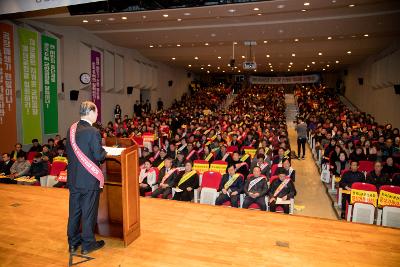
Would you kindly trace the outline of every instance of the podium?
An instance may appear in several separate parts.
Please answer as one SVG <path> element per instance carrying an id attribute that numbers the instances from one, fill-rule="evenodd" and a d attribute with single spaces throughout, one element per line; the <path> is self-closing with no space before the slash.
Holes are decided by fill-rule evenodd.
<path id="1" fill-rule="evenodd" d="M 138 160 L 139 156 L 138 151 L 138 146 L 131 139 L 125 138 L 106 138 L 106 146 L 117 146 L 126 148 L 122 152 L 120 156 L 107 156 L 103 169 L 105 173 L 105 181 L 103 191 L 100 195 L 96 232 L 100 235 L 110 237 L 114 237 L 123 240 L 125 247 L 127 246 L 140 236 L 140 216 L 138 172 Z"/>

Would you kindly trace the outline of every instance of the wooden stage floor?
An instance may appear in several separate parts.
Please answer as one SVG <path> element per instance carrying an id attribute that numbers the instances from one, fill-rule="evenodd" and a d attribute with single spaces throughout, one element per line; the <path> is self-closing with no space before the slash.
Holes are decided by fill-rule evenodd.
<path id="1" fill-rule="evenodd" d="M 400 230 L 394 229 L 300 216 L 293 216 L 250 210 L 237 209 L 155 199 L 141 198 L 141 237 L 127 248 L 123 247 L 122 242 L 106 238 L 106 247 L 89 255 L 95 259 L 77 266 L 115 267 L 134 266 L 219 266 L 370 266 L 400 266 Z M 68 190 L 12 185 L 0 185 L 0 266 L 67 266 L 69 257 L 67 250 L 66 231 L 68 204 Z"/>

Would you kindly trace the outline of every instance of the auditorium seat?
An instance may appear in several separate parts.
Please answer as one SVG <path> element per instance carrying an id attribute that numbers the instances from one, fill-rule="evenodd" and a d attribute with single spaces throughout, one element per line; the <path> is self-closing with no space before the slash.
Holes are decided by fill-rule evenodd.
<path id="1" fill-rule="evenodd" d="M 375 207 L 374 205 L 370 203 L 360 202 L 356 202 L 352 204 L 350 203 L 347 204 L 347 221 L 357 222 L 362 223 L 368 224 L 372 224 L 374 223 L 375 215 Z M 354 190 L 360 190 L 373 192 L 377 192 L 376 186 L 371 184 L 357 182 L 352 185 L 351 189 Z"/>
<path id="2" fill-rule="evenodd" d="M 361 172 L 366 173 L 368 173 L 374 170 L 374 162 L 370 161 L 359 161 L 359 166 L 358 170 Z"/>
<path id="3" fill-rule="evenodd" d="M 220 160 L 217 160 L 211 163 L 209 171 L 214 171 L 218 172 L 222 175 L 226 173 L 226 169 L 228 165 L 228 163 L 224 161 Z"/>
<path id="4" fill-rule="evenodd" d="M 377 225 L 381 225 L 391 227 L 395 227 L 400 228 L 400 207 L 396 206 L 386 205 L 381 206 L 381 204 L 378 209 L 377 221 Z M 380 194 L 383 190 L 384 191 L 395 194 L 400 195 L 400 187 L 398 186 L 388 185 L 384 185 L 380 187 Z"/>
<path id="5" fill-rule="evenodd" d="M 206 204 L 215 205 L 215 201 L 218 195 L 218 192 L 217 192 L 222 176 L 219 172 L 208 171 L 203 173 L 203 177 L 201 185 L 200 194 L 200 204 Z"/>

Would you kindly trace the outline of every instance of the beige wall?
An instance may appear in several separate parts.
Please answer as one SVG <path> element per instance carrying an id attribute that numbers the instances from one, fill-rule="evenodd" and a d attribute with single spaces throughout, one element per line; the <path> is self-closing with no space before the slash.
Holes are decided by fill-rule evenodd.
<path id="1" fill-rule="evenodd" d="M 359 64 L 348 68 L 348 75 L 344 76 L 344 80 L 346 88 L 345 96 L 356 106 L 361 110 L 369 113 L 373 115 L 378 123 L 382 124 L 391 123 L 395 127 L 400 127 L 400 95 L 396 95 L 394 89 L 393 84 L 400 84 L 400 72 L 399 47 L 392 46 L 377 55 L 371 57 Z M 363 86 L 358 84 L 358 78 L 364 78 Z"/>

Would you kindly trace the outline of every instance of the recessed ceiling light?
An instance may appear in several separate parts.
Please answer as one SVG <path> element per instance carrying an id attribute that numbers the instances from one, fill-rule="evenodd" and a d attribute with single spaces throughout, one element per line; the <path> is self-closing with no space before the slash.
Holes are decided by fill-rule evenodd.
<path id="1" fill-rule="evenodd" d="M 208 71 L 207 69 L 207 73 L 210 73 L 209 69 Z"/>
<path id="2" fill-rule="evenodd" d="M 347 51 L 347 54 L 351 54 L 352 52 L 351 51 Z"/>
<path id="3" fill-rule="evenodd" d="M 258 11 L 259 9 L 260 8 L 256 7 L 252 9 L 255 11 Z"/>
<path id="4" fill-rule="evenodd" d="M 237 42 L 233 42 L 234 46 L 235 45 L 239 44 Z"/>
<path id="5" fill-rule="evenodd" d="M 337 61 L 336 59 L 335 63 L 339 63 L 338 59 Z"/>
<path id="6" fill-rule="evenodd" d="M 218 56 L 218 59 L 221 59 L 221 56 Z"/>
<path id="7" fill-rule="evenodd" d="M 307 65 L 307 68 L 311 67 L 309 66 L 311 65 Z"/>
<path id="8" fill-rule="evenodd" d="M 112 17 L 111 17 L 107 19 L 110 21 L 114 21 L 116 19 Z"/>
<path id="9" fill-rule="evenodd" d="M 180 18 L 177 19 L 178 23 L 179 22 L 183 20 Z"/>
<path id="10" fill-rule="evenodd" d="M 208 46 L 209 44 L 210 43 L 205 43 L 205 46 Z"/>
<path id="11" fill-rule="evenodd" d="M 243 60 L 245 57 L 244 55 L 241 56 Z"/>
<path id="12" fill-rule="evenodd" d="M 292 66 L 293 65 L 289 65 L 288 68 L 291 68 Z"/>
<path id="13" fill-rule="evenodd" d="M 270 56 L 271 55 L 267 54 L 266 57 L 269 58 Z"/>
<path id="14" fill-rule="evenodd" d="M 226 70 L 221 71 L 224 73 L 225 71 Z"/>
<path id="15" fill-rule="evenodd" d="M 336 0 L 332 0 L 332 3 L 336 3 Z"/>
<path id="16" fill-rule="evenodd" d="M 328 65 L 327 63 L 326 67 L 330 67 L 329 63 Z"/>
<path id="17" fill-rule="evenodd" d="M 304 5 L 305 6 L 309 6 L 311 4 L 309 2 L 305 2 Z"/>
<path id="18" fill-rule="evenodd" d="M 179 47 L 182 45 L 178 44 L 175 46 Z"/>
<path id="19" fill-rule="evenodd" d="M 215 33 L 211 33 L 211 37 L 216 37 L 216 34 Z"/>
<path id="20" fill-rule="evenodd" d="M 201 67 L 201 70 L 205 69 L 203 68 L 205 67 Z"/>
<path id="21" fill-rule="evenodd" d="M 234 9 L 229 9 L 228 12 L 233 13 L 237 11 Z"/>
<path id="22" fill-rule="evenodd" d="M 273 72 L 275 70 L 272 69 L 269 71 Z"/>
<path id="23" fill-rule="evenodd" d="M 366 37 L 370 36 L 367 34 L 362 35 L 365 37 Z"/>
<path id="24" fill-rule="evenodd" d="M 290 71 L 290 69 L 287 70 Z"/>
<path id="25" fill-rule="evenodd" d="M 295 53 L 292 53 L 292 57 L 295 57 L 296 56 Z"/>
<path id="26" fill-rule="evenodd" d="M 175 60 L 177 58 L 173 57 L 172 56 L 172 60 Z"/>
<path id="27" fill-rule="evenodd" d="M 191 67 L 193 65 L 189 64 L 188 67 Z"/>
<path id="28" fill-rule="evenodd" d="M 127 20 L 127 18 L 128 17 L 124 16 L 120 18 L 123 20 Z"/>
<path id="29" fill-rule="evenodd" d="M 354 38 L 358 37 L 355 35 L 350 36 L 353 38 Z"/>
<path id="30" fill-rule="evenodd" d="M 349 7 L 351 8 L 355 6 L 354 4 L 350 4 Z"/>
<path id="31" fill-rule="evenodd" d="M 293 62 L 288 63 L 291 65 L 293 65 Z"/>
<path id="32" fill-rule="evenodd" d="M 239 74 L 241 71 L 242 70 L 238 70 Z"/>
<path id="33" fill-rule="evenodd" d="M 293 40 L 296 42 L 298 42 L 300 40 L 297 38 Z"/>
<path id="34" fill-rule="evenodd" d="M 101 19 L 95 19 L 95 22 L 101 22 Z"/>
<path id="35" fill-rule="evenodd" d="M 322 54 L 322 52 L 318 52 L 318 55 L 321 56 Z"/>
<path id="36" fill-rule="evenodd" d="M 163 14 L 163 17 L 167 18 L 169 15 L 167 14 Z"/>
<path id="37" fill-rule="evenodd" d="M 85 23 L 88 23 L 88 20 L 85 19 L 81 22 Z"/>
<path id="38" fill-rule="evenodd" d="M 324 71 L 325 71 L 325 68 L 321 69 Z"/>
<path id="39" fill-rule="evenodd" d="M 310 63 L 315 64 L 315 62 L 313 61 Z"/>
<path id="40" fill-rule="evenodd" d="M 271 66 L 273 64 L 269 63 L 267 64 Z"/>
<path id="41" fill-rule="evenodd" d="M 237 66 L 235 66 L 234 69 L 237 69 Z"/>
<path id="42" fill-rule="evenodd" d="M 254 68 L 254 72 L 257 72 L 256 68 L 255 70 Z"/>
<path id="43" fill-rule="evenodd" d="M 192 14 L 188 12 L 186 12 L 185 11 L 184 16 L 190 16 Z"/>
<path id="44" fill-rule="evenodd" d="M 230 67 L 230 64 L 227 64 L 228 67 Z"/>
<path id="45" fill-rule="evenodd" d="M 281 9 L 285 7 L 285 5 L 281 4 L 276 7 L 280 9 Z"/>
<path id="46" fill-rule="evenodd" d="M 148 17 L 145 15 L 143 15 L 142 18 L 145 19 Z"/>
<path id="47" fill-rule="evenodd" d="M 196 60 L 200 59 L 196 56 L 193 58 Z"/>
<path id="48" fill-rule="evenodd" d="M 307 71 L 307 68 L 303 69 L 306 71 Z"/>
<path id="49" fill-rule="evenodd" d="M 209 67 L 211 67 L 211 64 L 206 65 Z"/>
<path id="50" fill-rule="evenodd" d="M 264 39 L 263 43 L 267 43 L 269 41 L 265 40 Z"/>
<path id="51" fill-rule="evenodd" d="M 303 12 L 304 12 L 308 11 L 305 9 L 300 10 Z"/>
<path id="52" fill-rule="evenodd" d="M 163 46 L 160 44 L 157 46 L 161 48 Z"/>
<path id="53" fill-rule="evenodd" d="M 256 14 L 259 16 L 260 16 L 263 14 L 261 13 Z"/>
<path id="54" fill-rule="evenodd" d="M 333 38 L 329 36 L 327 39 L 330 40 Z"/>
<path id="55" fill-rule="evenodd" d="M 149 45 L 150 49 L 151 48 L 155 47 L 153 45 Z"/>
<path id="56" fill-rule="evenodd" d="M 220 69 L 219 65 L 217 68 L 218 69 Z"/>

